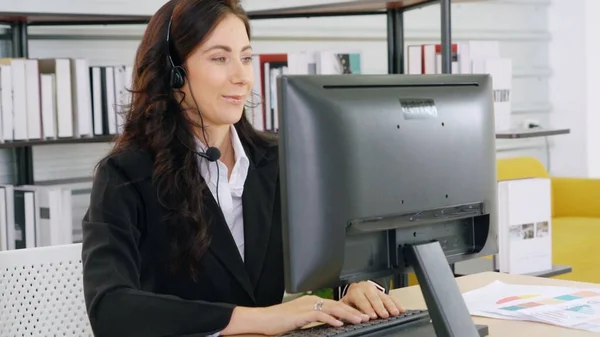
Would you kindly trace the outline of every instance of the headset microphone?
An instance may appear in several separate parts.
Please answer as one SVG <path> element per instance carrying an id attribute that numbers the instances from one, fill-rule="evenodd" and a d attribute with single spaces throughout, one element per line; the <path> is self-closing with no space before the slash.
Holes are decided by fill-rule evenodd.
<path id="1" fill-rule="evenodd" d="M 206 159 L 211 162 L 215 162 L 216 161 L 220 158 L 221 154 L 220 150 L 218 148 L 214 147 L 208 147 L 206 151 L 204 153 L 200 152 L 196 152 L 197 155 Z"/>

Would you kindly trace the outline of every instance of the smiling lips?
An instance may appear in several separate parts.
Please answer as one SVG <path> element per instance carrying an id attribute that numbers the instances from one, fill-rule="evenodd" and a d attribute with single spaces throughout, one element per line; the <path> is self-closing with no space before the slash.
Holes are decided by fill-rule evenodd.
<path id="1" fill-rule="evenodd" d="M 241 104 L 242 102 L 242 97 L 244 96 L 238 95 L 234 95 L 230 96 L 222 96 L 225 101 L 229 103 L 236 104 Z"/>

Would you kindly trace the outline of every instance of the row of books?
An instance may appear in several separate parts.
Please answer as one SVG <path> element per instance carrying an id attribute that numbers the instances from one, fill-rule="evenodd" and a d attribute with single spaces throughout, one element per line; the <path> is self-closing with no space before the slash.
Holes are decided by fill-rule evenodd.
<path id="1" fill-rule="evenodd" d="M 89 66 L 87 59 L 40 59 L 6 58 L 0 60 L 0 142 L 66 138 L 75 138 L 117 134 L 122 124 L 122 116 L 120 110 L 130 98 L 129 91 L 133 67 L 125 65 L 101 66 Z"/>
<path id="2" fill-rule="evenodd" d="M 474 41 L 458 41 L 451 45 L 452 50 L 451 73 L 456 74 L 490 74 L 493 84 L 493 92 L 495 116 L 495 125 L 496 131 L 504 131 L 511 128 L 511 113 L 513 64 L 511 59 L 501 56 L 499 41 L 476 40 Z M 407 46 L 407 62 L 406 73 L 411 74 L 442 74 L 441 44 L 415 44 Z"/>
<path id="3" fill-rule="evenodd" d="M 278 76 L 285 74 L 303 75 L 314 74 L 360 74 L 362 67 L 361 52 L 325 51 L 303 51 L 277 54 L 257 54 L 253 59 L 254 75 L 254 95 L 251 95 L 249 104 L 246 109 L 247 116 L 252 124 L 257 130 L 277 132 L 279 126 L 276 87 L 276 80 Z"/>
<path id="4" fill-rule="evenodd" d="M 27 140 L 87 137 L 120 134 L 123 118 L 122 109 L 130 100 L 129 90 L 132 77 L 132 65 L 90 66 L 86 59 L 9 59 L 0 59 L 0 141 Z M 261 131 L 278 131 L 276 77 L 285 74 L 360 74 L 362 66 L 361 52 L 321 51 L 305 51 L 276 54 L 259 54 L 254 56 L 255 88 L 247 109 L 247 114 L 252 124 Z M 494 91 L 496 130 L 506 130 L 510 128 L 512 77 L 512 60 L 500 56 L 498 41 L 460 41 L 452 44 L 452 73 L 486 73 L 492 75 Z M 441 74 L 441 46 L 436 44 L 407 45 L 407 74 Z"/>
<path id="5" fill-rule="evenodd" d="M 81 227 L 81 221 L 89 203 L 89 195 L 91 190 L 92 182 L 86 180 L 74 182 L 27 185 L 12 185 L 8 184 L 0 185 L 0 250 L 9 250 L 67 244 L 81 241 L 82 236 Z"/>
<path id="6" fill-rule="evenodd" d="M 90 66 L 86 59 L 76 58 L 38 59 L 6 58 L 0 60 L 0 142 L 65 138 L 76 138 L 120 134 L 123 123 L 123 109 L 130 101 L 130 90 L 133 67 L 128 65 Z M 277 76 L 284 74 L 340 74 L 361 73 L 361 52 L 306 51 L 283 54 L 258 54 L 254 56 L 255 80 L 255 94 L 251 96 L 247 112 L 251 122 L 258 130 L 276 132 L 278 128 L 276 82 Z"/>

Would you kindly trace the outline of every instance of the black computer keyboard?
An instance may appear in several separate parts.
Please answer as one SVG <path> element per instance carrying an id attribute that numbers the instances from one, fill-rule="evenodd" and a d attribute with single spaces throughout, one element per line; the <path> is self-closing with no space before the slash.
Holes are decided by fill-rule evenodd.
<path id="1" fill-rule="evenodd" d="M 320 336 L 327 337 L 331 336 L 340 337 L 348 337 L 361 336 L 365 334 L 379 331 L 400 325 L 406 324 L 425 319 L 429 319 L 429 315 L 427 310 L 407 310 L 407 311 L 397 316 L 387 318 L 387 319 L 380 318 L 357 324 L 346 324 L 341 327 L 333 327 L 329 325 L 322 325 L 290 332 L 280 336 L 291 337 L 305 337 Z"/>

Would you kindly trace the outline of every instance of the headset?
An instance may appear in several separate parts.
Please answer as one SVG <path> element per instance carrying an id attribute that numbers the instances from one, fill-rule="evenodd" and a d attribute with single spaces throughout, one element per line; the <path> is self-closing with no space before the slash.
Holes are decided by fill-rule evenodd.
<path id="1" fill-rule="evenodd" d="M 175 64 L 171 55 L 170 46 L 170 34 L 173 17 L 173 13 L 172 13 L 168 22 L 166 38 L 167 50 L 167 58 L 171 67 L 169 79 L 169 84 L 172 89 L 180 89 L 185 85 L 186 70 L 181 66 Z M 220 208 L 219 192 L 218 191 L 220 173 L 218 164 L 216 161 L 220 158 L 221 154 L 220 150 L 216 147 L 208 146 L 208 143 L 204 126 L 204 122 L 197 103 L 192 91 L 191 84 L 187 81 L 190 91 L 192 99 L 196 105 L 196 109 L 200 118 L 203 136 L 207 148 L 204 152 L 200 152 L 190 149 L 194 153 L 199 156 L 206 159 L 210 162 L 214 162 L 217 166 L 217 181 L 216 186 L 217 202 Z"/>
<path id="2" fill-rule="evenodd" d="M 182 88 L 185 83 L 185 70 L 180 66 L 176 66 L 172 58 L 170 48 L 170 32 L 172 23 L 173 15 L 171 16 L 168 23 L 166 39 L 167 47 L 167 57 L 169 62 L 171 66 L 170 77 L 170 86 L 174 89 L 178 89 Z"/>

